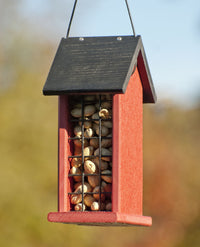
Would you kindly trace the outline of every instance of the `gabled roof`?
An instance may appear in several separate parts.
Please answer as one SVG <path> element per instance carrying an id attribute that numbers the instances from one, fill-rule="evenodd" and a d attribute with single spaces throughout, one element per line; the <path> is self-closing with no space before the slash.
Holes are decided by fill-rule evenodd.
<path id="1" fill-rule="evenodd" d="M 46 82 L 43 89 L 44 95 L 58 95 L 74 93 L 125 93 L 129 81 L 135 67 L 137 65 L 143 87 L 143 98 L 144 103 L 154 103 L 156 100 L 156 96 L 147 61 L 142 42 L 141 37 L 127 36 L 117 37 L 111 36 L 113 37 L 97 37 L 75 38 L 63 38 L 61 41 L 51 68 Z"/>

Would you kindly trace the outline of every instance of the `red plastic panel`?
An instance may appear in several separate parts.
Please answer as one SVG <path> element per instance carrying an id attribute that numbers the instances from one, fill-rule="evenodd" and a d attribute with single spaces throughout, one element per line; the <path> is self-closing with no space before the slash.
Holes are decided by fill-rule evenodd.
<path id="1" fill-rule="evenodd" d="M 68 161 L 68 156 L 71 155 L 70 145 L 68 142 L 68 138 L 71 132 L 70 128 L 68 106 L 68 97 L 66 96 L 59 96 L 59 107 L 58 138 L 58 152 L 59 154 L 58 159 L 59 175 L 58 188 L 59 192 L 58 205 L 58 211 L 61 212 L 65 212 L 69 210 L 70 210 L 70 203 L 68 197 L 68 192 L 71 192 L 70 180 L 68 179 L 68 175 L 70 168 L 69 159 Z"/>
<path id="2" fill-rule="evenodd" d="M 132 215 L 115 213 L 111 212 L 65 212 L 61 213 L 53 212 L 48 214 L 48 219 L 51 223 L 52 222 L 73 223 L 85 225 L 89 225 L 110 226 L 122 226 L 131 225 L 146 226 L 150 226 L 152 223 L 151 217 Z"/>
<path id="3" fill-rule="evenodd" d="M 138 67 L 138 71 L 142 82 L 143 88 L 143 103 L 155 103 L 156 99 L 156 96 L 154 88 L 152 83 L 151 82 L 152 79 L 147 67 L 148 67 L 146 63 L 145 65 L 145 60 L 141 51 L 140 50 L 137 61 Z"/>
<path id="4" fill-rule="evenodd" d="M 143 182 L 143 154 L 142 150 L 143 134 L 143 94 L 142 86 L 138 70 L 136 69 L 130 80 L 125 94 L 115 95 L 113 101 L 113 211 L 115 212 L 127 214 L 142 215 L 142 204 Z"/>

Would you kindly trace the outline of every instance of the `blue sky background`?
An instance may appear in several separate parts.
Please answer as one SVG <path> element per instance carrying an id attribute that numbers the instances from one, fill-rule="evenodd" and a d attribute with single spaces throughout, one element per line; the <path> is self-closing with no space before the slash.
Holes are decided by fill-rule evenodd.
<path id="1" fill-rule="evenodd" d="M 129 0 L 130 10 L 131 10 L 136 33 L 142 37 L 152 76 L 158 97 L 159 101 L 170 99 L 181 105 L 188 106 L 195 102 L 197 98 L 200 98 L 200 68 L 199 64 L 200 60 L 200 0 L 139 0 L 137 1 Z M 71 36 L 94 36 L 127 35 L 133 34 L 131 28 L 126 7 L 124 0 L 78 0 L 77 9 L 75 13 L 74 20 L 71 31 Z M 38 39 L 43 40 L 47 38 L 55 43 L 55 52 L 61 37 L 65 37 L 74 0 L 59 0 L 55 2 L 54 0 L 25 0 L 20 8 L 24 22 L 31 27 L 31 31 L 33 35 L 39 34 Z"/>

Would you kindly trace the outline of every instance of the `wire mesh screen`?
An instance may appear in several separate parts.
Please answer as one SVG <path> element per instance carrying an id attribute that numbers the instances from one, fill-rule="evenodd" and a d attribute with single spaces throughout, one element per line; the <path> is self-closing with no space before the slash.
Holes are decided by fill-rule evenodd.
<path id="1" fill-rule="evenodd" d="M 71 96 L 69 101 L 71 108 L 70 110 L 71 114 L 71 122 L 74 134 L 69 138 L 69 142 L 73 142 L 73 155 L 69 156 L 70 166 L 69 178 L 72 178 L 72 192 L 68 193 L 72 207 L 72 211 L 112 211 L 112 132 L 112 95 L 80 95 L 78 96 Z"/>

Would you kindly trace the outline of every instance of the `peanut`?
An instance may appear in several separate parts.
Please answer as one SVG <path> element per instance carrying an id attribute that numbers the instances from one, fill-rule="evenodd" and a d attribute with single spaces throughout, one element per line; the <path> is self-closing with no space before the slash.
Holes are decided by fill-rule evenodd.
<path id="1" fill-rule="evenodd" d="M 112 154 L 108 149 L 102 148 L 101 150 L 101 154 L 102 156 L 107 155 L 112 155 Z M 111 160 L 111 157 L 101 157 L 102 160 L 109 161 Z M 95 156 L 99 156 L 99 148 L 95 150 L 94 154 Z"/>
<path id="2" fill-rule="evenodd" d="M 110 174 L 111 176 L 112 174 L 113 173 L 109 170 L 104 170 L 104 172 L 103 170 L 101 174 L 103 174 L 101 177 L 102 179 L 108 183 L 112 183 L 112 176 L 111 177 Z M 105 175 L 109 175 L 107 176 Z"/>
<path id="3" fill-rule="evenodd" d="M 102 139 L 101 143 L 101 147 L 106 148 L 110 147 L 112 144 L 112 139 Z M 110 134 L 106 137 L 112 137 L 112 134 Z"/>
<path id="4" fill-rule="evenodd" d="M 73 158 L 71 162 L 71 166 L 74 167 L 80 167 L 82 165 L 82 161 L 81 158 Z"/>
<path id="5" fill-rule="evenodd" d="M 103 119 L 108 119 L 110 116 L 108 109 L 101 109 L 99 112 L 99 116 Z"/>
<path id="6" fill-rule="evenodd" d="M 72 167 L 70 170 L 70 174 L 75 175 L 81 175 L 81 170 L 80 169 L 76 167 Z M 73 179 L 77 182 L 78 182 L 82 181 L 82 177 L 80 176 L 73 176 Z"/>
<path id="7" fill-rule="evenodd" d="M 101 126 L 101 135 L 103 136 L 107 136 L 109 133 L 109 129 L 107 127 L 103 126 Z M 99 135 L 100 131 L 98 127 L 96 130 L 96 134 Z"/>
<path id="8" fill-rule="evenodd" d="M 86 195 L 84 198 L 84 202 L 86 206 L 91 207 L 92 203 L 96 200 L 95 199 L 92 195 Z"/>
<path id="9" fill-rule="evenodd" d="M 71 203 L 73 204 L 77 204 L 81 202 L 82 200 L 82 193 L 81 195 L 82 191 L 82 184 L 80 185 L 76 188 L 74 192 L 77 193 L 81 193 L 79 194 L 72 194 L 71 197 Z"/>
<path id="10" fill-rule="evenodd" d="M 89 174 L 91 174 L 95 173 L 97 169 L 95 163 L 94 163 L 90 160 L 86 160 L 84 164 L 84 171 Z"/>
<path id="11" fill-rule="evenodd" d="M 74 141 L 74 145 L 78 147 L 82 147 L 82 139 L 75 139 Z M 84 147 L 88 146 L 88 140 L 84 139 Z"/>
<path id="12" fill-rule="evenodd" d="M 102 126 L 104 126 L 108 128 L 112 128 L 112 121 L 102 121 Z"/>
<path id="13" fill-rule="evenodd" d="M 74 141 L 74 145 L 78 147 L 82 147 L 82 144 L 81 139 L 75 139 Z"/>
<path id="14" fill-rule="evenodd" d="M 92 191 L 92 187 L 86 182 L 84 182 L 83 187 L 81 182 L 79 186 L 78 187 L 79 182 L 76 187 L 76 188 L 74 192 L 77 193 L 83 193 L 81 192 L 85 193 L 90 192 Z"/>
<path id="15" fill-rule="evenodd" d="M 71 203 L 73 204 L 77 204 L 81 202 L 82 200 L 82 195 L 80 194 L 74 194 L 76 195 L 71 195 Z"/>
<path id="16" fill-rule="evenodd" d="M 77 182 L 79 183 L 75 183 L 73 186 L 75 191 L 80 185 L 81 187 L 82 183 L 82 182 Z"/>
<path id="17" fill-rule="evenodd" d="M 106 170 L 108 167 L 108 163 L 102 160 L 101 161 L 101 170 Z M 99 162 L 100 164 L 99 159 L 97 156 L 96 158 L 92 160 L 99 169 Z"/>
<path id="18" fill-rule="evenodd" d="M 89 116 L 93 115 L 96 109 L 95 106 L 91 105 L 88 105 L 84 107 L 84 116 Z M 75 108 L 71 111 L 71 115 L 76 118 L 80 118 L 82 115 L 82 109 L 80 108 Z"/>
<path id="19" fill-rule="evenodd" d="M 74 208 L 76 212 L 77 211 L 85 211 L 86 208 L 84 204 L 80 203 L 79 203 L 77 204 L 76 204 Z"/>
<path id="20" fill-rule="evenodd" d="M 105 209 L 107 210 L 105 211 L 112 211 L 112 204 L 113 203 L 110 202 L 106 203 Z"/>
<path id="21" fill-rule="evenodd" d="M 97 139 L 90 139 L 90 145 L 94 147 L 95 149 L 99 147 L 99 140 Z"/>
<path id="22" fill-rule="evenodd" d="M 101 186 L 104 188 L 107 184 L 105 181 L 102 181 Z"/>
<path id="23" fill-rule="evenodd" d="M 101 203 L 101 207 L 98 201 L 97 203 L 96 201 L 92 203 L 91 206 L 91 210 L 94 211 L 105 210 L 105 203 Z"/>
<path id="24" fill-rule="evenodd" d="M 99 119 L 99 114 L 98 113 L 94 113 L 92 116 L 92 119 Z M 100 122 L 96 120 L 97 121 L 93 121 L 97 124 Z"/>
<path id="25" fill-rule="evenodd" d="M 98 175 L 96 176 L 88 176 L 88 181 L 89 183 L 93 188 L 99 185 L 99 176 Z"/>
<path id="26" fill-rule="evenodd" d="M 80 118 L 82 115 L 82 109 L 80 108 L 75 108 L 71 111 L 71 115 L 76 118 Z M 80 106 L 81 108 L 81 105 Z"/>
<path id="27" fill-rule="evenodd" d="M 99 125 L 94 123 L 93 126 L 93 130 L 96 132 L 97 129 L 99 129 Z"/>
<path id="28" fill-rule="evenodd" d="M 94 114 L 96 109 L 95 106 L 91 105 L 88 105 L 84 107 L 84 116 L 90 116 Z"/>
<path id="29" fill-rule="evenodd" d="M 85 182 L 84 185 L 86 187 L 86 191 L 83 192 L 91 192 L 92 190 L 92 188 L 89 183 Z"/>
<path id="30" fill-rule="evenodd" d="M 88 129 L 86 128 L 91 128 L 92 126 L 92 122 L 90 121 L 85 121 L 83 122 L 84 128 Z M 80 120 L 79 125 L 82 126 L 82 122 Z M 85 118 L 85 120 L 89 120 L 89 118 Z"/>
<path id="31" fill-rule="evenodd" d="M 112 188 L 112 187 L 111 183 L 107 184 L 107 183 L 103 181 L 102 184 L 103 189 L 104 187 L 105 192 L 109 192 L 105 194 L 106 198 L 111 198 Z"/>
<path id="32" fill-rule="evenodd" d="M 82 135 L 82 130 L 81 126 L 77 126 L 79 125 L 75 126 L 74 131 L 75 136 L 77 137 L 81 137 Z"/>
<path id="33" fill-rule="evenodd" d="M 89 146 L 85 148 L 84 149 L 84 156 L 91 156 L 93 154 L 94 148 L 93 146 Z"/>
<path id="34" fill-rule="evenodd" d="M 84 133 L 84 137 L 89 138 L 93 136 L 94 132 L 92 128 L 87 128 Z"/>
<path id="35" fill-rule="evenodd" d="M 82 148 L 83 147 L 75 146 L 74 149 L 74 155 L 76 155 L 81 156 Z"/>
<path id="36" fill-rule="evenodd" d="M 99 203 L 95 201 L 91 204 L 91 210 L 94 211 L 98 211 L 99 209 Z"/>
<path id="37" fill-rule="evenodd" d="M 81 193 L 79 194 L 72 194 L 71 199 L 71 203 L 73 204 L 77 204 L 81 202 L 82 202 L 82 191 L 83 193 L 90 192 L 91 192 L 92 188 L 91 187 L 88 183 L 85 182 L 83 186 L 82 185 L 81 183 L 79 186 L 78 185 L 74 192 L 77 193 Z M 85 194 L 84 195 L 85 197 Z"/>
<path id="38" fill-rule="evenodd" d="M 99 195 L 100 197 L 99 193 L 100 191 L 100 186 L 96 186 L 93 190 L 94 193 L 97 193 L 92 195 L 94 196 L 93 197 L 97 200 L 99 200 Z M 103 194 L 104 190 L 103 186 L 102 188 L 101 186 L 101 201 L 105 201 L 105 194 Z"/>

